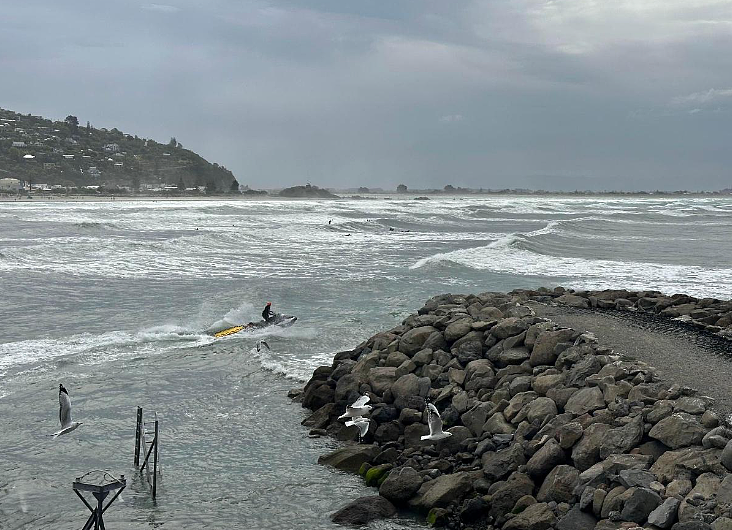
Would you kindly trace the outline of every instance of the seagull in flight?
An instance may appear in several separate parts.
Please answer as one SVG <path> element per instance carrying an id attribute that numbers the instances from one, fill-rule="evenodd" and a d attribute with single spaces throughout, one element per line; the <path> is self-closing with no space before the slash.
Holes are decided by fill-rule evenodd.
<path id="1" fill-rule="evenodd" d="M 52 435 L 54 439 L 61 435 L 66 434 L 74 430 L 84 422 L 76 422 L 72 421 L 71 408 L 71 403 L 69 395 L 64 386 L 60 383 L 59 388 L 59 418 L 62 429 Z"/>
<path id="2" fill-rule="evenodd" d="M 421 436 L 421 440 L 426 440 L 435 441 L 444 439 L 450 437 L 452 433 L 442 431 L 443 424 L 438 411 L 434 404 L 429 403 L 427 404 L 428 410 L 428 417 L 427 419 L 430 433 L 429 435 Z"/>
<path id="3" fill-rule="evenodd" d="M 261 340 L 257 342 L 256 347 L 257 352 L 260 352 L 262 346 L 265 346 L 267 350 L 271 350 L 271 349 L 267 342 L 263 340 Z"/>
<path id="4" fill-rule="evenodd" d="M 345 426 L 349 427 L 352 426 L 357 426 L 359 430 L 359 442 L 367 434 L 370 425 L 370 421 L 366 418 L 360 416 L 345 422 Z"/>
<path id="5" fill-rule="evenodd" d="M 370 397 L 366 395 L 358 398 L 355 402 L 350 405 L 346 407 L 346 411 L 343 415 L 339 416 L 339 419 L 350 418 L 355 421 L 359 418 L 363 419 L 362 416 L 369 413 L 372 408 L 371 406 L 366 404 L 370 401 Z"/>

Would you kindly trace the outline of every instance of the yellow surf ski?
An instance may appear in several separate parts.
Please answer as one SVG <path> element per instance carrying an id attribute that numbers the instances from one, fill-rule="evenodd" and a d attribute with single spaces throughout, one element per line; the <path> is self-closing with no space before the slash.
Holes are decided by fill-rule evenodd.
<path id="1" fill-rule="evenodd" d="M 244 326 L 238 325 L 240 326 L 236 326 L 225 329 L 215 333 L 213 337 L 219 338 L 227 336 L 233 334 L 237 333 L 245 329 L 245 326 Z"/>

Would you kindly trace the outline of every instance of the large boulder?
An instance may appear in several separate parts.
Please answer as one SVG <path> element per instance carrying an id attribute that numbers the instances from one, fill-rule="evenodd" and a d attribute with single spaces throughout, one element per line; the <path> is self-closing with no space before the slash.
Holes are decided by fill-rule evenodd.
<path id="1" fill-rule="evenodd" d="M 549 397 L 539 397 L 528 405 L 527 418 L 530 423 L 537 423 L 542 426 L 547 420 L 555 417 L 558 413 L 556 404 Z"/>
<path id="2" fill-rule="evenodd" d="M 414 374 L 410 373 L 410 374 L 403 375 L 396 380 L 391 386 L 391 390 L 395 401 L 400 398 L 404 398 L 415 395 L 420 395 L 420 389 L 419 378 Z M 420 397 L 426 397 L 426 392 L 425 394 Z"/>
<path id="3" fill-rule="evenodd" d="M 471 332 L 473 320 L 470 318 L 464 318 L 451 323 L 447 326 L 444 332 L 444 336 L 447 341 L 451 343 L 461 338 Z"/>
<path id="4" fill-rule="evenodd" d="M 574 490 L 578 483 L 579 477 L 579 471 L 574 467 L 567 465 L 558 465 L 548 474 L 541 486 L 536 498 L 540 502 L 548 502 L 553 501 L 558 502 L 571 502 L 574 497 Z"/>
<path id="5" fill-rule="evenodd" d="M 570 307 L 585 308 L 590 308 L 590 302 L 587 298 L 580 296 L 572 294 L 565 294 L 556 298 L 555 301 L 559 304 L 565 305 Z"/>
<path id="6" fill-rule="evenodd" d="M 661 529 L 667 529 L 671 527 L 675 521 L 681 500 L 672 497 L 668 497 L 648 515 L 647 520 L 648 524 L 653 525 Z"/>
<path id="7" fill-rule="evenodd" d="M 348 504 L 331 515 L 331 520 L 337 524 L 355 526 L 365 525 L 371 521 L 394 516 L 396 512 L 394 505 L 385 498 L 379 495 L 373 496 L 361 497 Z"/>
<path id="8" fill-rule="evenodd" d="M 559 444 L 554 438 L 551 438 L 529 459 L 526 465 L 527 474 L 535 478 L 542 478 L 557 465 L 564 463 L 566 456 Z"/>
<path id="9" fill-rule="evenodd" d="M 626 521 L 632 521 L 640 524 L 644 523 L 651 512 L 661 504 L 662 500 L 660 496 L 655 492 L 644 488 L 631 488 L 632 492 L 624 502 L 621 514 L 622 519 Z"/>
<path id="10" fill-rule="evenodd" d="M 398 350 L 410 357 L 422 349 L 425 343 L 432 333 L 438 332 L 438 330 L 431 326 L 422 326 L 411 329 L 404 334 L 399 341 Z"/>
<path id="11" fill-rule="evenodd" d="M 571 329 L 563 329 L 555 331 L 545 331 L 539 334 L 532 350 L 529 362 L 532 366 L 545 365 L 553 365 L 557 359 L 558 355 L 556 348 L 558 344 L 572 341 L 577 337 L 577 332 Z"/>
<path id="12" fill-rule="evenodd" d="M 673 449 L 688 446 L 700 444 L 707 430 L 699 421 L 697 417 L 686 413 L 676 413 L 659 421 L 649 432 L 649 437 L 656 439 Z"/>
<path id="13" fill-rule="evenodd" d="M 367 462 L 373 459 L 379 451 L 377 447 L 373 445 L 354 444 L 345 446 L 325 455 L 320 456 L 318 460 L 319 464 L 331 466 L 338 469 L 351 472 L 356 473 L 364 462 Z"/>
<path id="14" fill-rule="evenodd" d="M 628 452 L 637 445 L 638 445 L 642 438 L 644 433 L 644 425 L 642 416 L 639 415 L 635 417 L 624 426 L 609 430 L 605 435 L 601 443 L 599 457 L 604 459 L 611 454 Z"/>
<path id="15" fill-rule="evenodd" d="M 426 510 L 436 507 L 445 507 L 453 501 L 459 499 L 472 490 L 472 485 L 475 478 L 473 473 L 465 472 L 460 472 L 440 476 L 433 481 L 429 488 L 417 502 L 417 507 Z"/>
<path id="16" fill-rule="evenodd" d="M 534 483 L 526 474 L 515 472 L 506 481 L 499 485 L 492 495 L 491 500 L 490 515 L 496 518 L 502 517 L 511 511 L 519 499 L 528 495 L 532 495 L 534 488 Z"/>
<path id="17" fill-rule="evenodd" d="M 597 387 L 585 387 L 572 394 L 564 407 L 565 411 L 570 412 L 578 416 L 590 412 L 604 408 L 606 406 L 602 391 Z"/>
<path id="18" fill-rule="evenodd" d="M 510 317 L 500 320 L 497 324 L 491 328 L 490 333 L 498 339 L 505 339 L 511 336 L 518 335 L 524 331 L 529 327 L 529 323 L 524 319 L 516 317 Z"/>
<path id="19" fill-rule="evenodd" d="M 311 384 L 307 387 L 303 395 L 302 406 L 314 410 L 319 409 L 326 404 L 334 401 L 335 391 L 324 381 Z"/>
<path id="20" fill-rule="evenodd" d="M 704 473 L 711 472 L 720 475 L 726 473 L 726 470 L 720 461 L 720 457 L 722 450 L 716 448 L 704 449 L 695 446 L 680 449 L 673 451 L 667 451 L 660 456 L 651 467 L 650 471 L 655 474 L 660 482 L 667 483 L 674 479 L 681 473 L 690 475 L 694 477 L 698 476 Z"/>
<path id="21" fill-rule="evenodd" d="M 370 369 L 368 377 L 368 383 L 371 387 L 374 393 L 380 396 L 384 394 L 384 392 L 390 388 L 396 379 L 396 367 L 385 367 L 377 367 Z"/>
<path id="22" fill-rule="evenodd" d="M 488 481 L 494 482 L 502 479 L 511 473 L 517 470 L 518 466 L 526 463 L 524 452 L 520 444 L 514 443 L 508 447 L 495 452 L 489 451 L 483 454 L 481 459 L 484 473 Z"/>
<path id="23" fill-rule="evenodd" d="M 529 506 L 522 512 L 510 520 L 503 526 L 503 530 L 547 530 L 553 527 L 556 522 L 556 517 L 547 503 L 538 503 Z"/>
<path id="24" fill-rule="evenodd" d="M 571 457 L 576 467 L 581 471 L 583 471 L 589 468 L 600 460 L 600 447 L 604 440 L 605 435 L 610 429 L 609 425 L 601 423 L 596 423 L 587 427 L 584 431 L 581 439 L 573 448 Z"/>
<path id="25" fill-rule="evenodd" d="M 462 423 L 471 431 L 474 436 L 479 437 L 484 431 L 484 426 L 490 414 L 495 407 L 489 403 L 479 402 L 461 416 Z"/>
<path id="26" fill-rule="evenodd" d="M 592 514 L 581 511 L 579 505 L 575 505 L 570 511 L 560 518 L 556 525 L 556 530 L 591 530 L 596 527 L 597 519 Z"/>
<path id="27" fill-rule="evenodd" d="M 379 488 L 380 495 L 395 503 L 401 503 L 405 502 L 415 494 L 419 489 L 423 482 L 422 477 L 417 471 L 410 467 L 403 467 L 391 471 Z"/>

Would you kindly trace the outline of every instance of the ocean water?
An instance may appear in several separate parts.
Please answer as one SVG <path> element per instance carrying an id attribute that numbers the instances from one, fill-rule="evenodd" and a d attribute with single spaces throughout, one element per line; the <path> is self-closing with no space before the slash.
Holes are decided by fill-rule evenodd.
<path id="1" fill-rule="evenodd" d="M 351 499 L 374 492 L 353 476 L 316 465 L 317 456 L 339 445 L 330 439 L 311 439 L 300 423 L 307 413 L 285 397 L 289 388 L 302 385 L 318 364 L 329 364 L 334 352 L 351 348 L 377 331 L 396 325 L 431 296 L 445 292 L 503 291 L 521 287 L 566 285 L 581 288 L 626 287 L 732 298 L 732 198 L 442 197 L 420 202 L 402 196 L 361 200 L 315 201 L 245 200 L 218 201 L 0 202 L 0 529 L 69 529 L 81 527 L 88 514 L 71 489 L 73 479 L 95 468 L 126 475 L 129 486 L 105 515 L 108 528 L 334 528 L 327 516 Z M 163 474 L 156 503 L 133 466 L 135 409 L 138 404 L 160 416 Z M 291 328 L 214 339 L 202 332 L 215 322 L 244 323 L 258 318 L 265 301 L 272 301 L 274 310 L 300 317 Z M 75 419 L 85 423 L 75 431 L 54 441 L 48 435 L 58 429 L 57 384 L 63 383 L 71 394 Z M 422 524 L 407 514 L 376 528 L 414 528 Z M 264 337 L 272 349 L 256 352 L 255 343 Z"/>

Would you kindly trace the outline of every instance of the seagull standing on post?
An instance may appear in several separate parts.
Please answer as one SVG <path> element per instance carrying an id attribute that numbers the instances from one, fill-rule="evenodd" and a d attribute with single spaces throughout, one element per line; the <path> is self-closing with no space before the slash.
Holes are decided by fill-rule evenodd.
<path id="1" fill-rule="evenodd" d="M 54 439 L 61 435 L 66 434 L 74 430 L 84 422 L 76 422 L 72 421 L 71 408 L 71 403 L 69 395 L 64 386 L 60 383 L 59 388 L 59 420 L 61 425 L 61 429 L 52 435 Z"/>

